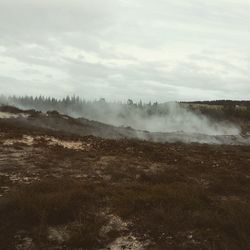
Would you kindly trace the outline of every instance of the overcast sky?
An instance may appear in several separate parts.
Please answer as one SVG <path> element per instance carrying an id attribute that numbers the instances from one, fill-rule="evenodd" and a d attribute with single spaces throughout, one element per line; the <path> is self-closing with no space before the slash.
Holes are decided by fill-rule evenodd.
<path id="1" fill-rule="evenodd" d="M 250 99 L 250 0 L 244 0 L 89 0 L 0 0 L 0 93 L 22 95 L 42 95 L 59 97 L 75 94 L 88 99 L 96 99 L 103 97 L 109 100 L 125 100 L 129 98 L 136 100 L 153 101 L 223 99 Z"/>

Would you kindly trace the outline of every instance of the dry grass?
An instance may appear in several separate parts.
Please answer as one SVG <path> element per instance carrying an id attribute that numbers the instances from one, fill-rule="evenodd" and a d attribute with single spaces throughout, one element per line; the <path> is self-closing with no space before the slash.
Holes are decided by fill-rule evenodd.
<path id="1" fill-rule="evenodd" d="M 59 247 L 57 243 L 48 240 L 48 227 L 67 227 L 69 236 L 61 246 L 67 249 L 99 249 L 106 246 L 116 237 L 120 236 L 120 232 L 114 232 L 106 237 L 100 237 L 101 227 L 107 222 L 101 212 L 108 211 L 113 214 L 120 216 L 123 220 L 131 222 L 129 230 L 141 240 L 149 239 L 152 243 L 146 248 L 155 250 L 166 249 L 250 249 L 250 177 L 250 148 L 237 146 L 220 146 L 172 144 L 162 144 L 130 140 L 115 141 L 91 137 L 79 138 L 91 146 L 91 152 L 82 152 L 54 145 L 48 147 L 45 141 L 41 140 L 36 142 L 33 146 L 21 145 L 13 145 L 5 148 L 0 145 L 2 158 L 9 159 L 0 166 L 7 166 L 5 174 L 13 174 L 17 173 L 25 177 L 34 173 L 41 179 L 28 185 L 11 182 L 9 178 L 4 175 L 0 177 L 0 186 L 11 186 L 11 191 L 0 198 L 0 249 L 15 249 L 15 236 L 21 229 L 33 240 L 38 249 L 47 249 L 51 247 Z M 13 138 L 19 138 L 22 132 L 13 130 L 10 134 L 6 133 L 4 139 Z M 17 151 L 26 156 L 15 161 L 10 157 Z M 59 135 L 58 139 L 75 140 L 80 140 L 72 136 Z M 36 136 L 43 135 L 44 131 L 34 132 Z M 87 176 L 79 179 L 76 177 L 79 173 Z M 55 173 L 60 173 L 57 178 L 51 176 Z M 105 174 L 109 179 L 102 178 Z"/>
<path id="2" fill-rule="evenodd" d="M 102 226 L 105 222 L 104 218 L 100 216 L 100 212 L 106 207 L 110 208 L 112 212 L 121 216 L 124 220 L 133 222 L 133 231 L 140 236 L 146 234 L 156 245 L 151 245 L 152 249 L 164 249 L 168 246 L 172 249 L 189 249 L 190 243 L 193 249 L 249 249 L 250 245 L 249 233 L 250 229 L 250 204 L 239 200 L 222 200 L 215 202 L 211 197 L 212 193 L 203 189 L 198 185 L 180 182 L 156 184 L 141 183 L 109 185 L 101 184 L 82 183 L 69 180 L 49 180 L 33 184 L 13 190 L 8 197 L 9 201 L 4 212 L 1 217 L 1 246 L 9 249 L 10 236 L 19 230 L 28 230 L 38 246 L 47 246 L 46 230 L 50 226 L 71 225 L 70 237 L 65 244 L 71 249 L 77 248 L 92 249 L 97 249 L 104 246 L 110 240 L 100 238 L 99 233 Z M 191 236 L 193 241 L 189 240 Z"/>
<path id="3" fill-rule="evenodd" d="M 70 232 L 70 237 L 66 245 L 73 247 L 83 247 L 89 249 L 99 246 L 98 239 L 98 234 L 100 229 L 104 222 L 102 218 L 98 216 L 98 208 L 100 205 L 100 199 L 92 195 L 91 186 L 80 185 L 72 180 L 56 180 L 54 179 L 32 184 L 28 186 L 21 186 L 11 191 L 8 196 L 8 204 L 1 215 L 1 247 L 6 247 L 3 249 L 8 249 L 9 241 L 9 236 L 19 230 L 27 230 L 33 233 L 32 238 L 34 238 L 39 246 L 46 245 L 47 239 L 47 230 L 49 226 L 54 226 L 70 224 L 75 224 Z M 6 225 L 8 225 L 8 230 L 6 230 Z"/>

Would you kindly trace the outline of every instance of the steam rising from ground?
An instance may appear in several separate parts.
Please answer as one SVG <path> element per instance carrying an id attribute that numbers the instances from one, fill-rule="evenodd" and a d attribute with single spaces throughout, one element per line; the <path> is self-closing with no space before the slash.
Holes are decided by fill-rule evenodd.
<path id="1" fill-rule="evenodd" d="M 143 129 L 154 132 L 174 132 L 195 133 L 211 135 L 236 135 L 240 133 L 240 129 L 231 124 L 213 122 L 203 115 L 199 115 L 187 110 L 176 103 L 168 104 L 169 111 L 168 115 L 160 116 L 155 115 L 148 118 L 135 117 L 131 124 L 132 127 Z"/>
<path id="2" fill-rule="evenodd" d="M 56 100 L 46 99 L 28 98 L 23 100 L 16 98 L 8 98 L 0 97 L 0 103 L 3 103 L 16 106 L 22 109 L 35 109 L 45 112 L 49 110 L 56 110 L 63 114 L 67 114 L 76 118 L 81 117 L 117 126 L 129 127 L 140 130 L 146 130 L 150 132 L 163 132 L 170 133 L 175 132 L 189 134 L 200 134 L 217 136 L 218 135 L 239 135 L 241 132 L 240 128 L 233 124 L 228 122 L 220 122 L 212 120 L 198 112 L 191 111 L 188 107 L 178 103 L 148 104 L 134 104 L 130 99 L 130 102 L 126 104 L 118 103 L 109 103 L 104 100 L 89 102 L 82 101 L 76 98 L 74 99 Z"/>
<path id="3" fill-rule="evenodd" d="M 240 128 L 235 125 L 228 122 L 216 122 L 211 120 L 204 115 L 195 113 L 191 111 L 177 103 L 168 103 L 164 106 L 165 110 L 164 114 L 154 114 L 149 116 L 140 111 L 136 110 L 130 110 L 125 113 L 120 110 L 110 110 L 105 112 L 105 113 L 101 110 L 97 110 L 90 115 L 85 115 L 90 119 L 96 120 L 110 124 L 118 126 L 128 126 L 137 129 L 142 130 L 146 130 L 152 132 L 178 132 L 191 134 L 220 135 L 240 135 Z"/>

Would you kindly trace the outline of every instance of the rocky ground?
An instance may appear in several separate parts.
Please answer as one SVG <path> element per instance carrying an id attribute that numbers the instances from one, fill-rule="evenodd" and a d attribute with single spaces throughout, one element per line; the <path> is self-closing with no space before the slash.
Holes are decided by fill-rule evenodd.
<path id="1" fill-rule="evenodd" d="M 0 249 L 90 249 L 115 250 L 126 249 L 137 250 L 148 249 L 152 250 L 171 249 L 250 249 L 250 145 L 222 145 L 167 143 L 158 143 L 128 139 L 113 140 L 90 136 L 80 136 L 69 133 L 34 127 L 24 127 L 14 123 L 8 123 L 0 122 Z"/>

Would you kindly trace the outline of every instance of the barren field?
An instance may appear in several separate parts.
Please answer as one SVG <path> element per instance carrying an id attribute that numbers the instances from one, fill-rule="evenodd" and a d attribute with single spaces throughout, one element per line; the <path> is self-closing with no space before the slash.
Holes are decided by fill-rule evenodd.
<path id="1" fill-rule="evenodd" d="M 0 248 L 5 250 L 12 249 L 132 249 L 246 249 L 250 249 L 250 146 L 167 143 L 158 143 L 124 139 L 120 140 L 102 139 L 94 136 L 80 137 L 43 129 L 20 128 L 1 123 L 0 131 Z"/>

